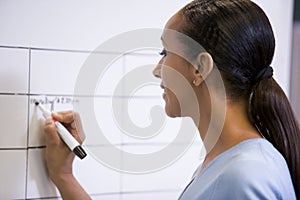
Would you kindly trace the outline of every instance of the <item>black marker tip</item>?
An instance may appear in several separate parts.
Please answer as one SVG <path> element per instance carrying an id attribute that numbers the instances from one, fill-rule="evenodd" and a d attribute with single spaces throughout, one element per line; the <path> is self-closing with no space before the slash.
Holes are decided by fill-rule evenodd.
<path id="1" fill-rule="evenodd" d="M 35 105 L 38 106 L 39 104 L 39 102 L 35 102 Z"/>

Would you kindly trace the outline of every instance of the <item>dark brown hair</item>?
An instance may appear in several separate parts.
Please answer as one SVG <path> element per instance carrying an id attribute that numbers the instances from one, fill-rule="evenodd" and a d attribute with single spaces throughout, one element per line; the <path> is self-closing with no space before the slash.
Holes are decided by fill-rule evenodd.
<path id="1" fill-rule="evenodd" d="M 295 118 L 289 102 L 285 94 L 281 88 L 271 76 L 257 80 L 257 75 L 263 70 L 270 67 L 274 55 L 275 43 L 274 34 L 270 23 L 267 17 L 261 8 L 249 0 L 195 0 L 183 8 L 180 12 L 183 16 L 186 24 L 181 31 L 202 45 L 212 56 L 224 80 L 227 95 L 231 100 L 236 101 L 242 99 L 249 99 L 249 117 L 252 123 L 265 138 L 272 143 L 275 148 L 282 154 L 288 164 L 297 198 L 300 199 L 300 135 L 299 124 Z"/>

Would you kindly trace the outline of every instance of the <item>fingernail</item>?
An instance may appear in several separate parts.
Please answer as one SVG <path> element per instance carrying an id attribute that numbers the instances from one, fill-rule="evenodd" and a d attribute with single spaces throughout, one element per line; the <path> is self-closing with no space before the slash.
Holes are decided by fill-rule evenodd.
<path id="1" fill-rule="evenodd" d="M 52 114 L 57 116 L 59 114 L 56 112 L 52 112 Z"/>

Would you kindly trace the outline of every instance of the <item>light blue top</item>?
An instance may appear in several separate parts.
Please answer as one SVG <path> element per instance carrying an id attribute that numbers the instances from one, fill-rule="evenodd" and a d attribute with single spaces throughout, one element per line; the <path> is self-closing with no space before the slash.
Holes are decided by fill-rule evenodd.
<path id="1" fill-rule="evenodd" d="M 201 166 L 195 172 L 191 183 L 185 190 L 179 199 L 182 200 L 218 200 L 222 199 L 227 200 L 279 200 L 292 200 L 296 199 L 289 171 L 286 162 L 280 153 L 265 139 L 251 139 L 242 142 L 219 155 L 203 170 L 199 176 L 197 173 Z"/>

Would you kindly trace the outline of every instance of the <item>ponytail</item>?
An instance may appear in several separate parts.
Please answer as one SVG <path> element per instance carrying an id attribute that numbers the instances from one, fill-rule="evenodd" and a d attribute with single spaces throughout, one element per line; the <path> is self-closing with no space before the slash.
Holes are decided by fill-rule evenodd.
<path id="1" fill-rule="evenodd" d="M 285 94 L 281 88 L 273 78 L 269 78 L 260 81 L 255 84 L 250 95 L 249 104 L 249 117 L 258 130 L 284 157 L 288 165 L 292 180 L 297 199 L 300 199 L 300 132 L 299 125 L 295 117 L 290 104 Z"/>

